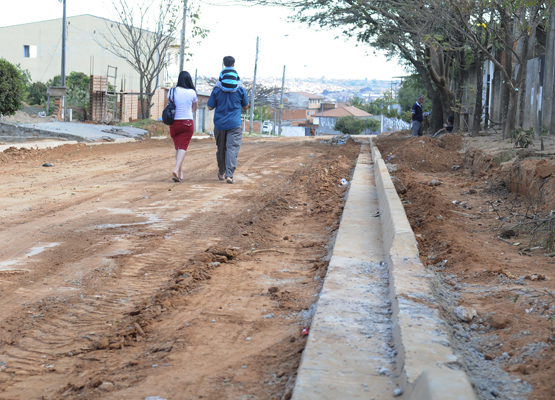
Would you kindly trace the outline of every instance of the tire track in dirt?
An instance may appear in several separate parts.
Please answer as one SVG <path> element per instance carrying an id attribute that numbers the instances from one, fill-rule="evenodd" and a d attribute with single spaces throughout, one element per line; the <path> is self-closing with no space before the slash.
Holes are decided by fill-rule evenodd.
<path id="1" fill-rule="evenodd" d="M 282 390 L 296 368 L 303 345 L 300 336 L 298 312 L 310 307 L 319 283 L 311 278 L 322 266 L 313 269 L 311 265 L 325 253 L 323 247 L 331 231 L 321 227 L 338 216 L 331 215 L 301 229 L 297 221 L 314 213 L 333 211 L 333 206 L 311 204 L 328 192 L 300 194 L 295 191 L 301 168 L 295 158 L 302 154 L 305 165 L 316 160 L 308 157 L 318 146 L 291 153 L 291 143 L 280 143 L 263 150 L 246 142 L 242 150 L 238 185 L 225 185 L 216 180 L 214 162 L 202 151 L 188 155 L 186 181 L 180 184 L 169 183 L 168 170 L 159 161 L 171 166 L 168 149 L 157 149 L 152 155 L 166 155 L 149 163 L 139 163 L 124 174 L 110 171 L 80 185 L 94 191 L 83 201 L 65 204 L 50 217 L 31 218 L 22 225 L 22 219 L 11 213 L 16 236 L 9 239 L 18 246 L 10 251 L 10 257 L 24 254 L 29 245 L 21 241 L 31 227 L 39 232 L 32 240 L 47 243 L 59 241 L 59 245 L 32 257 L 34 267 L 25 274 L 0 279 L 6 302 L 15 301 L 22 306 L 7 307 L 0 318 L 0 359 L 8 365 L 0 375 L 0 390 L 6 398 L 52 398 L 82 394 L 87 398 L 136 398 L 144 395 L 150 387 L 161 387 L 160 377 L 179 380 L 187 393 L 212 393 L 208 398 L 237 398 L 238 393 L 269 393 L 268 399 Z M 279 248 L 293 254 L 266 253 L 214 266 L 207 262 L 191 261 L 214 243 L 237 244 L 242 252 L 255 248 Z M 146 312 L 135 317 L 145 331 L 146 337 L 125 335 L 131 312 Z M 175 274 L 184 264 L 196 277 L 192 286 L 176 286 Z M 52 174 L 47 184 L 57 197 L 68 184 Z M 106 379 L 113 381 L 115 392 L 108 397 L 96 388 Z M 84 163 L 75 174 L 86 180 L 92 176 Z M 232 389 L 225 376 L 231 366 L 237 385 Z M 277 283 L 284 291 L 270 296 L 268 286 Z M 154 363 L 162 367 L 166 358 L 172 369 L 153 370 Z M 308 170 L 301 173 L 304 186 L 313 176 Z M 232 391 L 223 396 L 212 385 L 223 388 L 222 383 Z M 275 167 L 281 177 L 269 176 L 262 173 Z M 275 319 L 263 319 L 265 310 L 275 311 Z M 252 346 L 245 349 L 246 337 L 253 337 Z M 12 287 L 27 297 L 6 292 Z M 186 383 L 182 376 L 191 376 L 192 382 Z M 260 265 L 266 265 L 268 270 L 261 274 Z M 241 178 L 247 171 L 251 180 Z M 255 371 L 257 364 L 265 367 Z"/>
<path id="2" fill-rule="evenodd" d="M 20 372 L 44 361 L 41 357 L 47 354 L 53 357 L 60 357 L 67 353 L 77 354 L 81 351 L 89 349 L 90 339 L 76 341 L 74 337 L 76 332 L 79 337 L 83 337 L 88 332 L 94 332 L 96 336 L 100 336 L 107 326 L 96 323 L 100 320 L 116 318 L 122 314 L 121 303 L 117 299 L 126 298 L 127 309 L 132 308 L 134 304 L 141 301 L 142 293 L 148 293 L 168 280 L 168 273 L 176 267 L 175 262 L 160 272 L 160 267 L 167 266 L 175 247 L 195 233 L 202 230 L 206 231 L 206 224 L 194 221 L 189 223 L 186 230 L 181 230 L 162 242 L 162 246 L 156 248 L 154 253 L 138 253 L 142 256 L 136 264 L 126 263 L 126 267 L 121 275 L 126 281 L 127 287 L 125 291 L 114 291 L 108 296 L 99 296 L 91 303 L 82 302 L 74 307 L 70 316 L 80 315 L 79 319 L 64 317 L 49 321 L 41 330 L 28 332 L 25 339 L 5 353 L 5 359 L 11 368 Z M 188 203 L 197 201 L 204 211 L 211 211 L 207 204 L 223 197 L 226 192 L 220 184 L 215 193 L 209 192 L 204 189 L 195 191 L 195 199 L 187 199 Z M 126 188 L 115 190 L 103 190 L 80 201 L 65 205 L 64 209 L 77 206 L 95 197 L 102 197 L 109 195 L 119 199 Z M 187 259 L 200 249 L 207 243 L 204 237 L 190 242 L 191 250 L 184 254 L 180 254 L 181 259 Z M 151 273 L 148 279 L 144 279 L 144 270 L 158 270 L 156 274 Z M 194 209 L 187 212 L 194 214 L 199 211 Z M 207 235 L 214 236 L 216 232 L 210 231 Z M 91 252 L 89 248 L 83 248 L 85 253 Z M 121 225 L 122 230 L 131 226 Z M 163 221 L 168 224 L 172 221 Z"/>

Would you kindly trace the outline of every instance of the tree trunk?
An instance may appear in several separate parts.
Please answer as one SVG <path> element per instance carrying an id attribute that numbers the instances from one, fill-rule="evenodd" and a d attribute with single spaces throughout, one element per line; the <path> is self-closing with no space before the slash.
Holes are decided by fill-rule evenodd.
<path id="1" fill-rule="evenodd" d="M 140 92 L 139 97 L 141 108 L 141 119 L 145 119 L 145 115 L 144 98 L 144 78 L 141 74 L 140 79 Z"/>
<path id="2" fill-rule="evenodd" d="M 512 87 L 510 79 L 512 79 L 513 73 L 512 61 L 513 55 L 512 56 L 513 37 L 512 35 L 513 25 L 511 17 L 507 14 L 506 10 L 503 10 L 502 18 L 501 22 L 503 27 L 506 45 L 504 49 L 505 55 L 504 69 L 510 78 L 503 77 L 504 81 L 502 91 L 502 97 L 501 116 L 505 116 L 502 139 L 507 138 L 510 132 L 514 129 L 515 117 L 514 112 L 512 116 L 509 113 L 512 108 L 515 113 L 516 111 L 516 104 L 510 104 L 515 102 L 511 100 L 513 93 L 517 94 Z"/>
<path id="3" fill-rule="evenodd" d="M 482 64 L 483 62 L 483 56 L 482 52 L 475 48 L 474 56 L 475 60 L 474 64 L 476 76 L 476 97 L 474 109 L 474 114 L 472 126 L 471 136 L 478 136 L 481 127 L 482 107 L 483 78 Z"/>
<path id="4" fill-rule="evenodd" d="M 146 95 L 146 115 L 145 119 L 151 118 L 150 117 L 151 115 L 152 99 L 154 93 L 151 92 L 151 88 L 152 84 L 149 82 L 148 84 L 147 82 Z"/>
<path id="5" fill-rule="evenodd" d="M 426 63 L 426 67 L 430 81 L 434 84 L 437 89 L 433 91 L 439 96 L 439 99 L 442 108 L 436 110 L 434 106 L 431 124 L 434 131 L 441 129 L 448 115 L 452 111 L 454 104 L 454 94 L 449 87 L 449 70 L 451 58 L 442 53 L 439 54 L 430 47 L 426 47 L 426 55 L 428 59 Z"/>
<path id="6" fill-rule="evenodd" d="M 453 113 L 455 95 L 452 91 L 445 87 L 438 87 L 438 91 L 439 93 L 442 106 L 442 112 L 440 116 L 437 121 L 434 120 L 437 124 L 435 128 L 434 127 L 435 131 L 439 130 L 439 129 L 443 128 L 443 124 L 447 119 L 447 117 Z"/>

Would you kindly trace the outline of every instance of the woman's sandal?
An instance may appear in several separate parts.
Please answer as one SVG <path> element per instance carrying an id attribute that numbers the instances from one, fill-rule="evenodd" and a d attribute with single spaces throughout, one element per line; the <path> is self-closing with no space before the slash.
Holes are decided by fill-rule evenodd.
<path id="1" fill-rule="evenodd" d="M 218 173 L 218 179 L 221 181 L 225 180 L 225 177 L 221 175 Z"/>
<path id="2" fill-rule="evenodd" d="M 232 179 L 234 178 L 228 177 L 227 176 L 226 181 L 228 184 L 233 184 L 236 182 Z"/>

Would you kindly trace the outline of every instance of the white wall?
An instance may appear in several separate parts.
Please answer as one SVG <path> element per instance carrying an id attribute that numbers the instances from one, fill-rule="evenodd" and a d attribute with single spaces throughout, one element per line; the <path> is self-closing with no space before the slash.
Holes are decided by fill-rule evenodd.
<path id="1" fill-rule="evenodd" d="M 62 18 L 53 20 L 31 23 L 0 28 L 0 56 L 15 65 L 19 64 L 23 70 L 29 70 L 33 82 L 40 81 L 44 83 L 55 76 L 61 74 L 61 54 Z M 116 23 L 108 20 L 90 15 L 67 17 L 66 66 L 66 77 L 71 71 L 81 72 L 87 75 L 106 75 L 108 65 L 117 67 L 117 90 L 121 89 L 122 79 L 125 79 L 125 91 L 139 91 L 139 75 L 127 62 L 104 49 L 95 41 L 95 37 L 100 41 L 100 31 L 107 36 L 118 32 L 115 27 Z M 24 57 L 24 46 L 31 46 L 31 57 Z"/>
<path id="2" fill-rule="evenodd" d="M 282 124 L 282 131 L 281 135 L 284 136 L 305 136 L 305 128 L 303 127 L 289 126 L 283 126 Z"/>

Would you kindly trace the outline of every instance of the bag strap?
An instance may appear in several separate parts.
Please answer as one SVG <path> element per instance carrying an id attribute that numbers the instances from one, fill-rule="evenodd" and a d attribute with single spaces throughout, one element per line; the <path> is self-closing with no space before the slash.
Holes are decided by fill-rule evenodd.
<path id="1" fill-rule="evenodd" d="M 171 97 L 172 102 L 175 102 L 175 89 L 177 88 L 172 88 L 171 91 L 170 96 L 171 94 L 172 99 Z"/>

